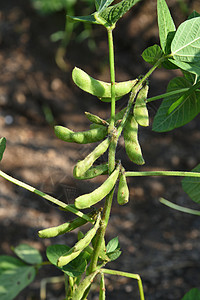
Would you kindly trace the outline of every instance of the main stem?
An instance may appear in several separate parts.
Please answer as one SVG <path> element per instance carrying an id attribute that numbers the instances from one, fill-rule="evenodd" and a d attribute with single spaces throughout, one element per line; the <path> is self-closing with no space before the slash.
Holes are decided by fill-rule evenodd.
<path id="1" fill-rule="evenodd" d="M 111 142 L 110 142 L 108 158 L 109 173 L 110 175 L 113 171 L 115 167 L 115 155 L 117 143 L 117 137 L 114 131 L 115 131 L 114 121 L 115 119 L 115 70 L 114 57 L 114 53 L 113 34 L 112 34 L 114 27 L 108 27 L 107 30 L 108 35 L 109 57 L 110 72 L 111 90 L 111 112 L 109 129 L 108 130 L 112 137 L 111 138 Z M 97 233 L 96 243 L 94 249 L 94 254 L 92 257 L 90 266 L 89 271 L 90 273 L 94 272 L 97 266 L 99 254 L 101 248 L 102 242 L 104 238 L 110 215 L 111 210 L 114 191 L 114 189 L 113 189 L 106 198 L 101 224 L 101 225 Z"/>

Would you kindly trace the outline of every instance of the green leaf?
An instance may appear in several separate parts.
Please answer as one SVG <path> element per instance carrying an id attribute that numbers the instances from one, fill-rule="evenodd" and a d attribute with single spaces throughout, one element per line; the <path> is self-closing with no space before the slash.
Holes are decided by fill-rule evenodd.
<path id="1" fill-rule="evenodd" d="M 166 53 L 167 43 L 171 42 L 173 34 L 176 30 L 175 25 L 172 18 L 168 7 L 165 1 L 166 0 L 157 0 L 157 10 L 158 20 L 159 34 L 161 47 L 164 52 L 165 53 Z"/>
<path id="2" fill-rule="evenodd" d="M 200 76 L 200 62 L 193 63 L 189 63 L 180 61 L 172 60 L 174 59 L 169 59 L 169 61 L 177 66 L 181 69 L 191 73 L 197 75 L 198 79 Z"/>
<path id="3" fill-rule="evenodd" d="M 100 0 L 102 1 L 98 1 L 100 2 L 99 5 L 97 12 L 98 11 L 99 12 L 104 10 L 115 0 Z"/>
<path id="4" fill-rule="evenodd" d="M 68 264 L 62 267 L 58 267 L 57 264 L 57 262 L 60 256 L 64 255 L 66 252 L 70 250 L 70 247 L 69 247 L 65 245 L 52 245 L 48 247 L 47 246 L 46 254 L 49 261 L 59 269 L 69 276 L 74 277 L 76 277 L 80 275 L 85 271 L 87 264 L 87 262 L 85 258 L 84 252 L 82 253 L 75 259 Z"/>
<path id="5" fill-rule="evenodd" d="M 188 20 L 193 18 L 200 17 L 200 14 L 194 10 L 190 15 L 189 14 Z"/>
<path id="6" fill-rule="evenodd" d="M 163 55 L 163 51 L 161 49 L 159 45 L 155 44 L 156 45 L 151 46 L 144 50 L 142 54 L 142 58 L 147 62 L 154 65 Z"/>
<path id="7" fill-rule="evenodd" d="M 36 249 L 26 244 L 20 244 L 20 245 L 14 248 L 13 249 L 14 253 L 21 259 L 25 262 L 31 264 L 38 264 L 42 263 L 42 257 L 39 251 Z"/>
<path id="8" fill-rule="evenodd" d="M 186 21 L 181 24 L 178 28 L 171 45 L 171 51 L 174 59 L 178 61 L 189 62 L 193 63 L 198 62 L 200 61 L 200 17 L 196 17 Z"/>
<path id="9" fill-rule="evenodd" d="M 173 103 L 169 108 L 168 113 L 168 114 L 172 113 L 175 109 L 185 101 L 187 101 L 188 97 L 189 99 L 190 97 L 200 86 L 200 82 L 198 82 L 192 86 L 188 91 L 174 102 Z"/>
<path id="10" fill-rule="evenodd" d="M 106 254 L 110 253 L 114 251 L 120 247 L 118 237 L 116 237 L 114 238 L 108 242 L 107 246 L 106 247 Z"/>
<path id="11" fill-rule="evenodd" d="M 113 6 L 111 6 L 107 8 L 100 13 L 100 16 L 106 20 L 108 24 L 112 25 L 116 23 L 121 17 L 137 3 L 141 0 L 122 0 L 122 1 L 118 3 Z"/>
<path id="12" fill-rule="evenodd" d="M 107 254 L 108 257 L 110 261 L 114 261 L 115 260 L 120 256 L 122 252 L 118 249 L 116 249 L 116 250 Z"/>
<path id="13" fill-rule="evenodd" d="M 101 0 L 95 0 L 95 4 L 96 10 L 98 10 L 101 2 Z"/>
<path id="14" fill-rule="evenodd" d="M 157 112 L 153 122 L 153 131 L 161 132 L 165 132 L 184 125 L 191 121 L 200 111 L 200 91 L 195 91 L 186 99 L 169 115 L 168 111 L 170 107 L 175 101 L 181 97 L 181 94 L 172 95 L 164 99 Z M 177 77 L 172 79 L 169 83 L 167 88 L 167 92 L 176 91 L 182 88 L 191 88 L 191 83 L 182 77 Z"/>
<path id="15" fill-rule="evenodd" d="M 182 181 L 182 187 L 183 189 L 194 202 L 200 203 L 200 178 L 194 178 L 196 177 L 188 178 L 190 177 L 185 177 Z M 191 171 L 196 172 L 200 172 L 200 164 L 199 164 Z"/>
<path id="16" fill-rule="evenodd" d="M 18 259 L 14 257 L 5 255 L 1 255 L 0 258 L 0 274 L 2 274 L 2 273 L 11 269 L 15 269 L 20 267 L 25 266 L 25 263 Z"/>
<path id="17" fill-rule="evenodd" d="M 26 266 L 19 266 L 15 268 L 11 268 L 4 272 L 0 275 L 0 299 L 3 300 L 10 300 L 15 299 L 16 296 L 27 286 L 34 280 L 36 273 L 36 269 L 32 266 L 28 266 L 24 265 Z"/>
<path id="18" fill-rule="evenodd" d="M 189 72 L 182 70 L 183 75 L 190 83 L 191 81 L 192 86 L 196 81 L 196 75 L 193 74 Z"/>
<path id="19" fill-rule="evenodd" d="M 200 300 L 200 290 L 196 288 L 194 288 L 192 289 L 184 295 L 184 297 L 180 300 Z"/>
<path id="20" fill-rule="evenodd" d="M 6 138 L 4 137 L 3 136 L 0 140 L 0 162 L 2 160 L 4 152 L 6 148 Z"/>
<path id="21" fill-rule="evenodd" d="M 97 22 L 93 14 L 86 16 L 71 16 L 67 15 L 67 18 L 72 21 L 77 22 L 83 22 L 96 24 L 100 24 L 101 23 Z"/>

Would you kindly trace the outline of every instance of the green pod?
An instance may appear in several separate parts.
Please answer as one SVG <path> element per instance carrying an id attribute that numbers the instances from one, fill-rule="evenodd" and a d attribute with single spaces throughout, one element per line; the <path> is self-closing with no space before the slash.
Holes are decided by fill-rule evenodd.
<path id="1" fill-rule="evenodd" d="M 96 223 L 94 225 L 86 234 L 83 238 L 78 241 L 72 248 L 63 255 L 59 257 L 57 264 L 59 268 L 67 264 L 78 256 L 90 243 L 96 233 L 96 232 L 99 227 L 101 218 L 100 212 L 97 217 Z"/>
<path id="2" fill-rule="evenodd" d="M 111 100 L 111 83 L 104 82 L 93 78 L 85 72 L 79 68 L 75 67 L 72 72 L 72 78 L 75 84 L 81 89 L 99 98 L 110 98 Z M 115 93 L 116 99 L 121 97 L 129 93 L 133 87 L 138 81 L 137 79 L 135 80 L 131 80 L 123 82 L 115 83 Z"/>
<path id="3" fill-rule="evenodd" d="M 109 126 L 109 123 L 105 120 L 104 120 L 98 116 L 90 113 L 89 112 L 85 112 L 85 114 L 89 121 L 93 123 L 98 125 Z"/>
<path id="4" fill-rule="evenodd" d="M 115 125 L 117 124 L 119 120 L 123 119 L 123 117 L 126 111 L 127 107 L 124 108 L 115 115 Z M 98 128 L 103 128 L 103 127 L 102 125 L 92 124 L 90 126 L 91 129 Z M 107 120 L 106 120 L 109 124 L 110 122 L 110 118 Z"/>
<path id="5" fill-rule="evenodd" d="M 149 116 L 147 107 L 146 102 L 147 97 L 149 88 L 150 87 L 146 84 L 139 92 L 137 96 L 133 111 L 133 112 L 135 119 L 139 125 L 146 127 L 149 126 Z"/>
<path id="6" fill-rule="evenodd" d="M 82 195 L 75 199 L 75 207 L 79 209 L 83 209 L 88 208 L 102 200 L 113 188 L 114 187 L 118 177 L 119 173 L 119 168 L 120 170 L 119 164 L 114 171 L 112 173 L 104 182 L 102 185 L 92 192 L 87 194 Z"/>
<path id="7" fill-rule="evenodd" d="M 103 163 L 105 164 L 98 165 L 94 167 L 90 167 L 82 176 L 77 177 L 76 174 L 76 169 L 73 173 L 73 176 L 77 179 L 82 180 L 86 180 L 94 178 L 101 175 L 105 175 L 108 174 L 108 163 Z"/>
<path id="8" fill-rule="evenodd" d="M 63 234 L 67 232 L 70 232 L 75 229 L 87 223 L 88 222 L 84 219 L 79 217 L 69 222 L 67 222 L 58 226 L 53 227 L 42 230 L 39 231 L 38 234 L 40 238 L 49 238 L 58 236 Z M 93 216 L 96 214 L 92 213 L 87 216 L 91 217 L 95 217 Z"/>
<path id="9" fill-rule="evenodd" d="M 72 300 L 79 300 L 83 299 L 84 294 L 88 288 L 89 288 L 93 281 L 95 277 L 99 272 L 99 270 L 96 271 L 85 277 L 82 281 L 78 286 L 72 296 Z M 86 299 L 85 297 L 84 299 Z"/>
<path id="10" fill-rule="evenodd" d="M 84 176 L 86 172 L 92 165 L 102 154 L 106 152 L 109 146 L 110 141 L 109 138 L 107 138 L 102 142 L 83 160 L 78 162 L 74 168 L 73 172 L 73 176 L 76 178 L 84 177 Z"/>
<path id="11" fill-rule="evenodd" d="M 96 128 L 91 129 L 87 131 L 79 132 L 74 132 L 71 130 L 65 127 L 57 125 L 54 128 L 55 135 L 60 139 L 67 142 L 74 142 L 80 144 L 84 144 L 97 142 L 103 140 L 107 134 L 107 129 L 106 127 Z"/>
<path id="12" fill-rule="evenodd" d="M 127 183 L 126 177 L 125 174 L 125 170 L 123 169 L 119 176 L 119 183 L 117 196 L 117 200 L 119 205 L 123 205 L 127 203 L 129 200 L 129 189 Z"/>
<path id="13" fill-rule="evenodd" d="M 132 114 L 130 114 L 127 119 L 123 132 L 124 139 L 125 145 L 125 149 L 128 156 L 131 161 L 138 165 L 143 165 L 145 162 L 143 158 L 141 148 L 138 139 L 138 124 Z"/>

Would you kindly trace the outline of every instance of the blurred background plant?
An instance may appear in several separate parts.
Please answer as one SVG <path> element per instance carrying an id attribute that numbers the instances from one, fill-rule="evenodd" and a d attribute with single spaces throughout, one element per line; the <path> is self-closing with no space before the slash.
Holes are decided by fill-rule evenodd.
<path id="1" fill-rule="evenodd" d="M 56 63 L 60 69 L 64 71 L 68 71 L 69 67 L 65 59 L 66 52 L 67 50 L 67 46 L 71 38 L 75 39 L 79 43 L 86 39 L 88 40 L 88 46 L 91 50 L 95 50 L 96 46 L 92 35 L 91 24 L 87 23 L 83 24 L 84 28 L 80 34 L 74 31 L 75 27 L 81 25 L 77 21 L 76 23 L 69 21 L 66 16 L 65 24 L 64 28 L 51 34 L 50 39 L 53 42 L 60 42 L 57 50 L 55 55 L 55 59 Z M 65 11 L 65 15 L 71 15 L 69 16 L 80 15 L 86 15 L 91 13 L 94 9 L 94 0 L 31 0 L 33 6 L 40 15 L 49 15 L 54 14 L 61 11 Z"/>

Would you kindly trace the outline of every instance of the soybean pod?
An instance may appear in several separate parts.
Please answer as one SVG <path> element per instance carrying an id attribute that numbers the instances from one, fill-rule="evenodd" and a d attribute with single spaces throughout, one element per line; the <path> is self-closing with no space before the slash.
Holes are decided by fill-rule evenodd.
<path id="1" fill-rule="evenodd" d="M 49 238 L 58 236 L 63 234 L 67 232 L 70 232 L 75 229 L 87 223 L 88 222 L 84 219 L 79 217 L 69 222 L 67 222 L 58 226 L 53 227 L 42 230 L 39 231 L 38 234 L 40 238 Z M 87 216 L 91 217 L 94 217 L 96 213 L 91 213 Z"/>
<path id="2" fill-rule="evenodd" d="M 129 189 L 128 187 L 125 173 L 125 169 L 123 168 L 121 168 L 121 172 L 119 176 L 119 183 L 117 196 L 117 200 L 118 204 L 122 205 L 126 204 L 129 200 Z"/>
<path id="3" fill-rule="evenodd" d="M 71 249 L 61 256 L 59 258 L 57 262 L 58 267 L 61 267 L 67 264 L 78 256 L 90 243 L 99 227 L 101 218 L 100 212 L 97 217 L 96 223 L 94 225 L 86 234 L 83 238 L 78 241 Z"/>
<path id="4" fill-rule="evenodd" d="M 75 67 L 72 72 L 72 78 L 75 84 L 81 89 L 99 98 L 110 98 L 105 100 L 102 99 L 102 101 L 111 101 L 111 83 L 101 81 L 93 78 L 84 71 L 79 68 Z M 131 80 L 123 82 L 115 83 L 115 92 L 116 100 L 118 97 L 118 99 L 125 95 L 129 93 L 133 87 L 138 81 L 136 78 L 135 80 Z"/>
<path id="5" fill-rule="evenodd" d="M 96 165 L 98 166 L 91 167 L 81 176 L 78 177 L 75 169 L 73 174 L 76 179 L 82 180 L 86 180 L 94 178 L 101 175 L 105 175 L 108 174 L 108 163 L 103 163 L 105 164 Z"/>
<path id="6" fill-rule="evenodd" d="M 80 144 L 84 144 L 97 142 L 103 140 L 107 134 L 107 129 L 106 127 L 96 128 L 91 129 L 87 131 L 79 132 L 75 132 L 71 130 L 66 127 L 60 126 L 58 125 L 54 127 L 54 131 L 57 137 L 62 140 L 68 142 L 74 142 Z"/>
<path id="7" fill-rule="evenodd" d="M 84 294 L 89 287 L 92 283 L 95 277 L 99 272 L 99 270 L 96 271 L 85 277 L 82 281 L 78 286 L 72 296 L 72 300 L 79 300 L 83 299 Z M 85 300 L 85 297 L 84 298 Z"/>
<path id="8" fill-rule="evenodd" d="M 147 97 L 149 88 L 148 84 L 146 84 L 139 92 L 137 96 L 133 111 L 134 115 L 135 118 L 138 124 L 145 127 L 149 126 L 149 116 L 147 107 L 146 102 Z"/>
<path id="9" fill-rule="evenodd" d="M 120 166 L 118 164 L 115 170 L 114 170 L 110 176 L 106 179 L 102 185 L 92 192 L 87 194 L 82 195 L 75 199 L 75 207 L 79 209 L 83 209 L 88 208 L 102 200 L 106 195 L 110 193 L 110 192 L 113 188 L 114 187 L 118 177 L 119 173 Z"/>
<path id="10" fill-rule="evenodd" d="M 127 107 L 124 108 L 115 115 L 115 126 L 119 120 L 123 119 L 123 117 L 126 111 Z M 102 127 L 100 128 L 104 127 L 102 125 L 92 124 L 90 126 L 91 129 L 95 128 L 99 128 Z M 107 120 L 106 120 L 109 124 L 110 122 L 110 118 Z"/>
<path id="11" fill-rule="evenodd" d="M 93 123 L 98 125 L 109 126 L 109 123 L 105 120 L 104 120 L 98 116 L 90 113 L 89 112 L 85 112 L 86 117 Z"/>
<path id="12" fill-rule="evenodd" d="M 101 155 L 107 151 L 109 144 L 110 143 L 109 138 L 107 138 L 102 142 L 83 160 L 78 162 L 74 168 L 73 172 L 73 176 L 76 178 L 84 177 L 84 175 L 86 172 L 92 165 Z"/>
<path id="13" fill-rule="evenodd" d="M 129 114 L 123 132 L 124 139 L 125 145 L 125 149 L 128 156 L 131 161 L 138 165 L 143 165 L 145 162 L 143 158 L 141 148 L 138 139 L 138 124 L 132 114 Z"/>

